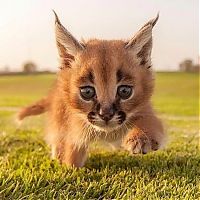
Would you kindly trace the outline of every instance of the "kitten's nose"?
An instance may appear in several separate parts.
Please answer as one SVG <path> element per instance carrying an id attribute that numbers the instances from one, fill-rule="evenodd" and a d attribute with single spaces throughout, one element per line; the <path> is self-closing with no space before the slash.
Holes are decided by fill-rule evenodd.
<path id="1" fill-rule="evenodd" d="M 99 114 L 100 118 L 107 122 L 111 120 L 113 117 L 115 113 L 115 110 L 113 105 L 109 106 L 100 106 Z"/>

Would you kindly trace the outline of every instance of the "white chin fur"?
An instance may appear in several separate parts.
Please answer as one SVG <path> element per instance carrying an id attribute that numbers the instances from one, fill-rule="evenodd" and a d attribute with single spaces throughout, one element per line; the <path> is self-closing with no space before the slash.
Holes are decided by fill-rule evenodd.
<path id="1" fill-rule="evenodd" d="M 92 127 L 98 131 L 110 132 L 115 130 L 119 128 L 120 126 L 119 125 L 113 126 L 106 125 L 104 126 L 100 126 L 92 124 Z"/>

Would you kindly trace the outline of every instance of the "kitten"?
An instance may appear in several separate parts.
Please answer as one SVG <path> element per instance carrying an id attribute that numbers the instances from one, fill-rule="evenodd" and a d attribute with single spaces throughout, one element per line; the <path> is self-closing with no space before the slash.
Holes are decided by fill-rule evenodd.
<path id="1" fill-rule="evenodd" d="M 28 116 L 48 112 L 47 132 L 46 139 L 52 150 L 52 157 L 59 159 L 61 163 L 64 163 L 70 166 L 81 167 L 84 165 L 87 155 L 87 151 L 89 143 L 95 140 L 103 140 L 114 145 L 118 144 L 133 154 L 138 153 L 144 153 L 157 150 L 162 146 L 165 136 L 162 124 L 153 111 L 150 100 L 153 92 L 154 84 L 154 80 L 151 68 L 152 30 L 157 21 L 159 16 L 149 21 L 136 33 L 132 39 L 128 41 L 116 40 L 99 40 L 95 39 L 84 42 L 80 42 L 73 37 L 67 29 L 63 26 L 55 12 L 55 27 L 56 39 L 60 60 L 60 70 L 58 73 L 56 84 L 47 97 L 37 102 L 33 105 L 22 109 L 18 116 L 20 120 Z"/>

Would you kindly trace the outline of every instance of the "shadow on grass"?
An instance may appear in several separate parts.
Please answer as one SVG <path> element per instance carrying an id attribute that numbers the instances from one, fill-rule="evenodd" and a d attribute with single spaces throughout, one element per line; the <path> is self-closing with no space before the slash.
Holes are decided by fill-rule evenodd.
<path id="1" fill-rule="evenodd" d="M 101 170 L 107 168 L 119 172 L 125 170 L 130 170 L 135 172 L 138 171 L 146 171 L 149 175 L 154 176 L 157 174 L 165 173 L 169 175 L 178 176 L 190 176 L 194 178 L 194 173 L 198 176 L 200 175 L 200 171 L 198 170 L 200 167 L 200 154 L 183 153 L 181 152 L 175 153 L 171 153 L 166 151 L 156 152 L 150 153 L 146 155 L 134 155 L 132 156 L 125 153 L 118 153 L 96 154 L 92 154 L 88 160 L 85 167 L 91 169 Z"/>

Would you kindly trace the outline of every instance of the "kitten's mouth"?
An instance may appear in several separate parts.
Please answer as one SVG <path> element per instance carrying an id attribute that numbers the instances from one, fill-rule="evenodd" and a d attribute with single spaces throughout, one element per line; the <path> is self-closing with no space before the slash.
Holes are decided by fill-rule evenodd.
<path id="1" fill-rule="evenodd" d="M 112 131 L 117 129 L 121 127 L 121 125 L 125 122 L 126 116 L 126 115 L 123 111 L 119 111 L 116 115 L 115 114 L 111 120 L 103 120 L 97 115 L 93 112 L 89 113 L 88 116 L 88 120 L 92 125 L 95 128 L 99 130 L 106 131 Z"/>

